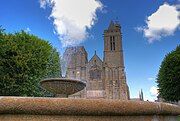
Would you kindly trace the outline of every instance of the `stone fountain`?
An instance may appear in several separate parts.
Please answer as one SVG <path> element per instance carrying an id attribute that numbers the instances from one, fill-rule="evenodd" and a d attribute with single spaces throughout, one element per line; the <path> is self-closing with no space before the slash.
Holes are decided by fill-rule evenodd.
<path id="1" fill-rule="evenodd" d="M 30 97 L 0 97 L 0 121 L 101 121 L 99 120 L 106 121 L 178 121 L 178 115 L 180 115 L 180 108 L 179 106 L 166 103 L 159 103 L 144 101 L 132 101 L 118 100 L 96 99 L 76 99 L 60 98 Z M 48 90 L 62 97 L 66 97 L 71 94 L 75 93 L 83 89 L 86 84 L 78 80 L 62 78 L 63 79 L 48 79 L 41 81 L 41 85 Z"/>
<path id="2" fill-rule="evenodd" d="M 75 79 L 59 78 L 53 78 L 49 79 L 46 79 L 40 82 L 42 87 L 51 92 L 54 94 L 56 94 L 56 97 L 66 97 L 67 99 L 68 95 L 69 95 L 73 94 L 82 90 L 86 87 L 86 84 L 83 82 L 79 80 Z"/>

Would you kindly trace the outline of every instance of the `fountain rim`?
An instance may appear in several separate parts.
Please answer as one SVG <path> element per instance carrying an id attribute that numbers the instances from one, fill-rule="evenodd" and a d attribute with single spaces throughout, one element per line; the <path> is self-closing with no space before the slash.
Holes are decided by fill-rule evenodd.
<path id="1" fill-rule="evenodd" d="M 44 79 L 40 81 L 40 84 L 42 84 L 46 82 L 57 81 L 64 81 L 76 83 L 80 83 L 85 85 L 86 87 L 86 83 L 82 81 L 77 79 L 67 78 L 46 78 L 48 79 Z"/>
<path id="2" fill-rule="evenodd" d="M 15 114 L 42 115 L 69 115 L 90 116 L 136 116 L 157 115 L 164 115 L 175 116 L 180 115 L 180 108 L 179 106 L 165 103 L 161 103 L 144 101 L 128 101 L 118 100 L 96 99 L 76 99 L 56 98 L 34 97 L 0 97 L 0 115 L 8 114 L 12 114 L 17 115 Z"/>

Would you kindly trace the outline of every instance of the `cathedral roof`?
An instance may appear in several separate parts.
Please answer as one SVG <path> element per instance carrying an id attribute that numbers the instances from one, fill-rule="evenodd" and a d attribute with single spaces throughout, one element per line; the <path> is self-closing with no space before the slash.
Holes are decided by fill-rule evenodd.
<path id="1" fill-rule="evenodd" d="M 90 62 L 94 60 L 98 60 L 98 61 L 102 62 L 102 61 L 98 56 L 96 53 L 96 50 L 95 53 L 91 59 L 88 61 Z"/>

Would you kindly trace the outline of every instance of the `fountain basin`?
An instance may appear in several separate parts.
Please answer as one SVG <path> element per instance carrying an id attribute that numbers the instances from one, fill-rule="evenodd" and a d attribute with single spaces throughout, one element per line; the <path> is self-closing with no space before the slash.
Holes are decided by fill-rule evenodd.
<path id="1" fill-rule="evenodd" d="M 54 98 L 40 98 L 8 97 L 0 97 L 0 120 L 5 121 L 13 120 L 14 121 L 28 121 L 26 120 L 33 121 L 71 121 L 97 121 L 101 120 L 106 121 L 178 121 L 177 119 L 180 114 L 180 106 L 164 103 L 160 103 L 141 101 L 124 101 L 116 100 L 94 99 L 76 99 Z"/>
<path id="2" fill-rule="evenodd" d="M 68 95 L 70 95 L 82 90 L 86 87 L 86 84 L 83 82 L 79 80 L 74 79 L 62 78 L 49 78 L 51 79 L 46 79 L 40 82 L 41 86 L 47 90 L 55 94 L 56 94 L 61 97 L 68 97 Z"/>

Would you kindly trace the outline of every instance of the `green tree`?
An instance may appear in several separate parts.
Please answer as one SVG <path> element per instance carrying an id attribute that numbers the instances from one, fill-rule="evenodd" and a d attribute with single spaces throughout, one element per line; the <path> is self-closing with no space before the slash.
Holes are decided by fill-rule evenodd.
<path id="1" fill-rule="evenodd" d="M 18 32 L 14 34 L 6 34 L 2 28 L 0 28 L 0 95 L 26 96 L 43 96 L 43 92 L 41 88 L 40 87 L 39 83 L 43 78 L 52 77 L 60 77 L 61 73 L 60 68 L 60 64 L 59 55 L 58 53 L 48 42 L 41 39 L 35 36 L 25 32 L 24 31 Z"/>
<path id="2" fill-rule="evenodd" d="M 47 72 L 45 76 L 45 78 L 49 78 L 60 77 L 61 75 L 61 67 L 60 62 L 61 64 L 60 59 L 60 57 L 58 51 L 57 53 L 56 49 L 52 49 L 51 52 L 49 59 L 49 61 L 46 68 L 46 72 Z"/>
<path id="3" fill-rule="evenodd" d="M 3 37 L 5 29 L 2 28 L 2 26 L 0 26 L 0 39 Z"/>
<path id="4" fill-rule="evenodd" d="M 175 50 L 168 54 L 167 54 L 162 63 L 160 67 L 159 73 L 158 74 L 157 81 L 159 89 L 159 96 L 166 100 L 167 101 L 176 101 L 180 100 L 180 44 Z"/>

